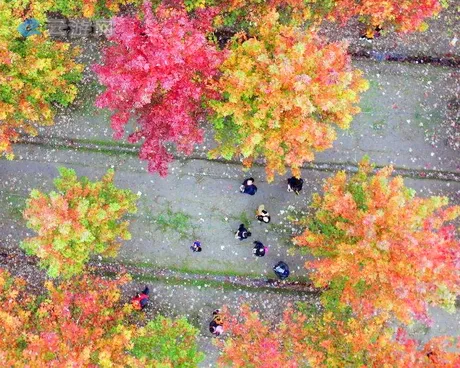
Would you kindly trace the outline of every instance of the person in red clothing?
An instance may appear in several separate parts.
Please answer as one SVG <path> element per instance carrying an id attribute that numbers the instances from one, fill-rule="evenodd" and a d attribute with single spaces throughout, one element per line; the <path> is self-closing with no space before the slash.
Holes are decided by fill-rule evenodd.
<path id="1" fill-rule="evenodd" d="M 140 310 L 144 309 L 147 305 L 149 300 L 149 289 L 146 285 L 142 293 L 138 294 L 132 298 L 131 302 L 135 310 Z"/>

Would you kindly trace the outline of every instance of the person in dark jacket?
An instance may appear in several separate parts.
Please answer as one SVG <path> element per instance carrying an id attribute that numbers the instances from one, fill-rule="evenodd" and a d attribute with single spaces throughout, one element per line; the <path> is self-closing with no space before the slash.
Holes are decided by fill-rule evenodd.
<path id="1" fill-rule="evenodd" d="M 190 245 L 190 249 L 194 252 L 201 252 L 202 250 L 201 243 L 199 241 L 195 241 L 191 247 Z"/>
<path id="2" fill-rule="evenodd" d="M 286 279 L 289 275 L 290 273 L 288 265 L 285 262 L 281 261 L 280 260 L 273 268 L 273 270 L 280 280 L 282 280 Z"/>
<path id="3" fill-rule="evenodd" d="M 131 302 L 135 310 L 140 310 L 144 309 L 147 305 L 149 300 L 149 289 L 146 285 L 142 293 L 138 294 L 132 298 Z"/>
<path id="4" fill-rule="evenodd" d="M 287 178 L 288 186 L 287 192 L 295 192 L 295 194 L 299 195 L 300 191 L 302 190 L 303 182 L 304 182 L 302 178 L 297 178 L 294 176 L 288 179 Z"/>
<path id="5" fill-rule="evenodd" d="M 242 240 L 246 239 L 252 235 L 251 232 L 250 232 L 245 228 L 244 224 L 240 224 L 239 228 L 235 235 L 235 238 L 241 240 Z"/>
<path id="6" fill-rule="evenodd" d="M 254 241 L 254 243 L 253 254 L 258 257 L 263 257 L 266 253 L 268 250 L 268 248 L 263 245 L 260 241 Z"/>
<path id="7" fill-rule="evenodd" d="M 219 308 L 212 312 L 213 318 L 209 325 L 209 330 L 213 335 L 218 336 L 222 334 L 224 330 L 223 329 L 223 319 L 222 317 Z"/>
<path id="8" fill-rule="evenodd" d="M 251 195 L 255 195 L 256 191 L 257 193 L 257 188 L 254 184 L 254 178 L 248 178 L 247 180 L 246 178 L 240 187 L 240 191 L 243 193 Z"/>

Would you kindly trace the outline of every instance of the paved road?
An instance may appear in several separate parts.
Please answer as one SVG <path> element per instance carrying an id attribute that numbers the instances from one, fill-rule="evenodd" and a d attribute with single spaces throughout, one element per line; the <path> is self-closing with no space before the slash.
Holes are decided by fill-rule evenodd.
<path id="1" fill-rule="evenodd" d="M 57 167 L 64 166 L 75 168 L 78 174 L 97 179 L 111 166 L 116 168 L 115 182 L 121 187 L 142 193 L 137 216 L 132 221 L 133 239 L 125 244 L 120 253 L 122 259 L 137 263 L 146 262 L 155 266 L 197 272 L 213 272 L 265 277 L 274 277 L 270 267 L 282 258 L 292 266 L 293 276 L 307 276 L 303 265 L 309 256 L 297 254 L 287 255 L 287 243 L 293 230 L 286 220 L 286 216 L 294 210 L 306 209 L 312 193 L 320 191 L 322 182 L 330 173 L 313 170 L 303 170 L 303 176 L 306 180 L 304 192 L 299 196 L 286 192 L 286 178 L 277 178 L 273 184 L 266 184 L 262 167 L 257 167 L 246 174 L 255 178 L 259 189 L 255 197 L 239 193 L 238 188 L 244 178 L 239 165 L 197 160 L 176 161 L 171 168 L 171 173 L 166 179 L 146 173 L 143 164 L 137 158 L 66 150 L 57 150 L 31 145 L 18 145 L 16 149 L 18 160 L 14 161 L 0 160 L 0 194 L 10 194 L 3 209 L 4 217 L 0 224 L 0 233 L 8 236 L 9 245 L 14 246 L 26 233 L 23 222 L 14 217 L 16 202 L 8 205 L 12 194 L 18 194 L 25 197 L 33 187 L 48 191 L 52 189 L 52 180 L 57 174 Z M 442 194 L 451 197 L 454 203 L 458 203 L 459 182 L 406 179 L 407 184 L 417 190 L 421 195 Z M 175 227 L 164 232 L 160 231 L 154 221 L 161 214 L 166 215 L 168 210 L 174 215 L 180 213 L 190 216 L 190 226 L 184 226 L 182 240 Z M 251 219 L 252 238 L 244 241 L 234 239 L 234 233 L 244 217 Z M 272 221 L 269 225 L 258 223 L 254 217 L 255 209 L 263 203 L 272 216 Z M 259 240 L 271 248 L 264 258 L 256 258 L 251 253 L 253 240 Z M 203 253 L 192 253 L 188 247 L 198 238 L 203 244 Z"/>

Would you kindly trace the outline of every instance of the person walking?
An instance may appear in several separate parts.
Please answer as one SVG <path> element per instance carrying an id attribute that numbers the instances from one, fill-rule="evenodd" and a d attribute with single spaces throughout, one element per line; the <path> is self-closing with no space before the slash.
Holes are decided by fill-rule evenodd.
<path id="1" fill-rule="evenodd" d="M 289 275 L 290 273 L 288 265 L 285 262 L 281 261 L 280 260 L 273 268 L 273 270 L 280 280 L 282 280 L 286 279 Z"/>
<path id="2" fill-rule="evenodd" d="M 241 240 L 239 241 L 246 239 L 252 235 L 251 232 L 250 232 L 245 228 L 244 224 L 240 224 L 239 228 L 235 235 L 235 238 Z"/>
<path id="3" fill-rule="evenodd" d="M 287 191 L 289 192 L 293 192 L 297 195 L 299 195 L 299 194 L 302 189 L 303 184 L 304 180 L 301 178 L 297 178 L 294 176 L 288 179 L 287 180 L 288 184 L 288 188 Z"/>
<path id="4" fill-rule="evenodd" d="M 381 35 L 381 31 L 384 29 L 380 26 L 382 25 L 378 25 L 374 27 L 371 27 L 373 26 L 367 28 L 363 31 L 360 34 L 360 39 L 364 39 L 370 42 L 371 42 L 376 38 L 380 37 Z"/>
<path id="5" fill-rule="evenodd" d="M 256 217 L 258 221 L 265 223 L 269 223 L 271 219 L 270 215 L 269 215 L 268 211 L 265 210 L 264 205 L 260 205 L 257 210 L 256 213 Z"/>
<path id="6" fill-rule="evenodd" d="M 240 192 L 251 195 L 255 195 L 257 191 L 257 187 L 254 184 L 254 178 L 250 177 L 252 178 L 245 179 L 241 186 L 240 187 Z"/>
<path id="7" fill-rule="evenodd" d="M 201 243 L 199 241 L 195 241 L 191 247 L 190 245 L 190 249 L 194 252 L 201 252 L 202 250 Z"/>
<path id="8" fill-rule="evenodd" d="M 263 257 L 266 253 L 268 250 L 268 248 L 263 245 L 260 241 L 254 241 L 253 244 L 254 242 L 253 254 L 258 257 Z"/>
<path id="9" fill-rule="evenodd" d="M 215 309 L 212 314 L 213 318 L 209 325 L 209 330 L 214 336 L 218 336 L 222 334 L 224 330 L 223 327 L 223 319 L 219 309 Z"/>
<path id="10" fill-rule="evenodd" d="M 131 304 L 132 304 L 134 309 L 136 310 L 140 310 L 144 309 L 147 305 L 149 300 L 149 290 L 148 286 L 145 286 L 144 290 L 139 295 L 139 293 L 134 296 L 131 300 Z"/>

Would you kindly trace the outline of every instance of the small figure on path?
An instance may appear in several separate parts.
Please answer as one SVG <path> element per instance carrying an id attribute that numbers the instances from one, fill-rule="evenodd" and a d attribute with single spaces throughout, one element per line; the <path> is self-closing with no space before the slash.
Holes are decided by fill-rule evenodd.
<path id="1" fill-rule="evenodd" d="M 286 279 L 289 275 L 290 273 L 288 265 L 285 262 L 281 261 L 280 260 L 273 268 L 273 270 L 280 280 L 282 280 Z"/>
<path id="2" fill-rule="evenodd" d="M 199 241 L 195 241 L 191 247 L 190 245 L 190 249 L 194 252 L 201 252 L 202 250 L 201 243 Z"/>
<path id="3" fill-rule="evenodd" d="M 250 232 L 245 228 L 244 224 L 240 224 L 239 228 L 235 235 L 235 238 L 241 240 L 242 240 L 246 239 L 252 235 L 251 232 Z"/>
<path id="4" fill-rule="evenodd" d="M 217 309 L 212 313 L 213 317 L 213 318 L 209 325 L 209 329 L 212 334 L 216 336 L 218 336 L 222 334 L 224 330 L 223 327 L 223 319 L 219 309 Z"/>
<path id="5" fill-rule="evenodd" d="M 254 243 L 253 254 L 258 257 L 263 257 L 266 253 L 268 250 L 268 248 L 263 245 L 260 241 L 254 241 Z"/>
<path id="6" fill-rule="evenodd" d="M 257 192 L 257 188 L 254 184 L 254 178 L 248 178 L 247 180 L 246 178 L 240 187 L 240 192 L 251 195 L 253 195 Z"/>
<path id="7" fill-rule="evenodd" d="M 362 39 L 366 39 L 367 41 L 372 42 L 374 38 L 377 38 L 381 36 L 381 33 L 379 33 L 383 30 L 380 25 L 377 25 L 375 28 L 369 27 L 363 32 L 361 33 L 360 38 Z"/>
<path id="8" fill-rule="evenodd" d="M 303 184 L 304 180 L 301 178 L 297 178 L 294 176 L 288 179 L 287 180 L 288 184 L 288 188 L 287 191 L 289 192 L 293 192 L 297 195 L 299 195 L 299 194 L 302 189 Z"/>
<path id="9" fill-rule="evenodd" d="M 271 219 L 270 215 L 269 215 L 268 211 L 265 210 L 264 205 L 260 205 L 257 210 L 256 213 L 256 217 L 258 221 L 265 223 L 269 223 Z"/>
<path id="10" fill-rule="evenodd" d="M 136 310 L 140 310 L 144 309 L 147 305 L 149 300 L 149 290 L 148 286 L 145 286 L 144 291 L 143 289 L 142 293 L 138 294 L 132 298 L 131 303 Z"/>

